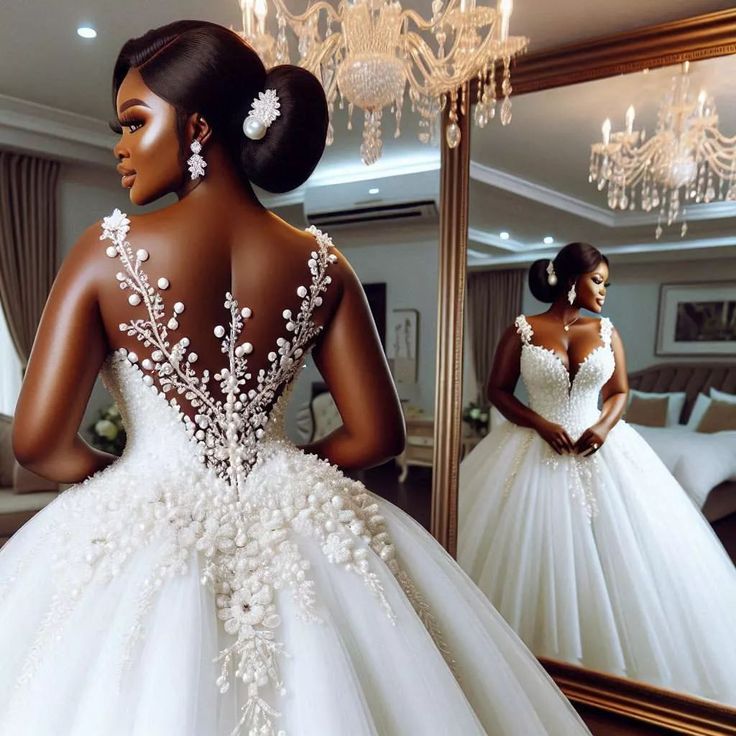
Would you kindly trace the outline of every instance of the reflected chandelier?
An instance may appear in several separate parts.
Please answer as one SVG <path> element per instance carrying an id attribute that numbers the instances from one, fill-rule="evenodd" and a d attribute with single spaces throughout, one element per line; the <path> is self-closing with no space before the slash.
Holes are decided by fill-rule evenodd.
<path id="1" fill-rule="evenodd" d="M 420 114 L 419 140 L 426 143 L 432 139 L 439 111 L 449 104 L 449 123 L 445 131 L 448 147 L 459 145 L 458 107 L 464 112 L 467 101 L 457 91 L 467 82 L 477 77 L 479 88 L 474 120 L 480 128 L 495 116 L 497 68 L 503 97 L 499 116 L 504 126 L 511 121 L 510 60 L 526 49 L 529 39 L 509 36 L 509 23 L 513 0 L 498 0 L 498 8 L 485 7 L 480 0 L 432 0 L 432 18 L 426 21 L 418 12 L 402 9 L 400 2 L 388 0 L 340 0 L 336 7 L 323 0 L 311 3 L 302 15 L 294 15 L 287 9 L 283 0 L 239 0 L 242 13 L 243 30 L 239 33 L 257 52 L 267 68 L 291 62 L 287 27 L 296 38 L 299 65 L 316 75 L 324 87 L 331 120 L 335 105 L 348 107 L 348 129 L 352 129 L 352 114 L 355 107 L 362 109 L 364 116 L 361 158 L 367 166 L 378 160 L 382 150 L 381 125 L 384 108 L 389 108 L 396 116 L 395 138 L 400 135 L 400 118 L 407 86 L 412 109 Z M 275 12 L 275 36 L 268 31 L 269 1 Z M 327 145 L 332 143 L 334 133 L 331 121 L 327 135 Z"/>
<path id="2" fill-rule="evenodd" d="M 726 137 L 718 129 L 718 117 L 714 101 L 703 89 L 694 101 L 689 93 L 689 62 L 684 62 L 681 74 L 673 78 L 671 89 L 659 110 L 656 134 L 647 141 L 645 130 L 634 130 L 635 109 L 631 105 L 626 112 L 626 130 L 612 133 L 610 118 L 605 120 L 602 127 L 603 140 L 591 146 L 589 181 L 596 182 L 599 191 L 607 187 L 608 205 L 611 209 L 635 210 L 635 194 L 638 189 L 642 211 L 660 208 L 655 234 L 657 239 L 661 238 L 663 222 L 669 226 L 681 220 L 681 238 L 687 233 L 687 203 L 709 203 L 716 200 L 736 201 L 736 137 Z"/>

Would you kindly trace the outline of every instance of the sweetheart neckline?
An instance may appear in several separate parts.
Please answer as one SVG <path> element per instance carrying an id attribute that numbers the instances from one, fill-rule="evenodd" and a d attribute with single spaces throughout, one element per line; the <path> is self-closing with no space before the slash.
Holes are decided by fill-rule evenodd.
<path id="1" fill-rule="evenodd" d="M 542 345 L 529 342 L 524 343 L 522 347 L 526 347 L 535 348 L 553 356 L 561 367 L 566 375 L 568 384 L 568 396 L 572 393 L 572 389 L 576 380 L 582 369 L 595 353 L 603 349 L 610 348 L 610 346 L 604 343 L 591 350 L 580 363 L 578 363 L 577 369 L 574 375 L 571 374 L 569 366 L 566 366 L 562 359 L 557 352 L 552 349 Z"/>

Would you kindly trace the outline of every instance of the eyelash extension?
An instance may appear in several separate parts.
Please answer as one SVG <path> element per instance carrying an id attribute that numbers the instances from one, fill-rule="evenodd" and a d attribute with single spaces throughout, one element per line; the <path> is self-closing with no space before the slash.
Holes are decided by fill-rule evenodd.
<path id="1" fill-rule="evenodd" d="M 124 118 L 113 120 L 108 123 L 111 130 L 119 135 L 123 133 L 123 128 L 133 126 L 138 126 L 136 130 L 143 124 L 142 120 L 122 117 Z"/>

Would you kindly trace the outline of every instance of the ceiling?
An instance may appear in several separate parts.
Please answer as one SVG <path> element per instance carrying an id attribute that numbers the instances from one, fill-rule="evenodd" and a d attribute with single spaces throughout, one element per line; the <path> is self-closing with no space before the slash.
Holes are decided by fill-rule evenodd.
<path id="1" fill-rule="evenodd" d="M 723 202 L 689 208 L 687 235 L 681 239 L 679 223 L 665 229 L 659 241 L 654 237 L 658 212 L 613 212 L 607 207 L 605 190 L 601 192 L 588 181 L 591 142 L 601 141 L 601 122 L 610 116 L 615 130 L 623 129 L 625 109 L 632 103 L 637 111 L 635 126 L 651 135 L 656 128 L 658 106 L 681 68 L 677 66 L 626 75 L 524 95 L 513 99 L 513 121 L 508 127 L 490 125 L 483 129 L 472 128 L 470 208 L 472 263 L 492 262 L 496 264 L 529 260 L 545 248 L 542 241 L 547 234 L 555 238 L 554 250 L 562 243 L 583 239 L 618 253 L 648 252 L 654 257 L 667 251 L 681 252 L 683 257 L 697 249 L 702 257 L 735 253 L 731 235 L 736 217 L 736 204 Z M 721 133 L 736 138 L 736 55 L 691 63 L 689 74 L 694 97 L 703 88 L 715 98 Z M 510 237 L 502 242 L 499 232 L 506 231 Z"/>
<path id="2" fill-rule="evenodd" d="M 0 10 L 0 145 L 4 127 L 50 130 L 68 144 L 48 150 L 109 165 L 113 175 L 110 149 L 115 140 L 105 126 L 113 111 L 110 96 L 111 67 L 123 42 L 151 28 L 180 18 L 202 18 L 233 27 L 240 23 L 237 0 L 158 2 L 98 0 L 68 0 L 60 4 L 34 0 L 3 0 Z M 528 199 L 528 192 L 498 196 L 492 182 L 518 180 L 563 193 L 595 208 L 606 208 L 598 193 L 586 184 L 588 144 L 599 137 L 601 119 L 609 114 L 619 124 L 630 100 L 640 109 L 640 120 L 649 128 L 661 85 L 667 83 L 668 72 L 655 71 L 514 98 L 514 122 L 504 129 L 495 121 L 484 130 L 473 130 L 472 153 L 475 169 L 472 187 L 471 228 L 489 237 L 501 227 L 513 232 L 520 244 L 537 243 L 556 219 L 558 232 L 573 233 L 595 224 L 603 243 L 605 227 L 560 209 Z M 530 36 L 530 52 L 731 7 L 731 0 L 627 0 L 581 3 L 577 0 L 516 0 L 511 32 Z M 403 117 L 401 138 L 393 139 L 394 122 L 387 113 L 384 123 L 384 155 L 378 165 L 366 169 L 359 159 L 361 120 L 356 115 L 354 129 L 347 132 L 345 111 L 335 113 L 335 142 L 327 151 L 314 176 L 323 182 L 391 175 L 414 169 L 436 169 L 439 164 L 439 147 L 422 145 L 416 138 L 416 120 L 406 106 Z M 726 131 L 736 133 L 736 98 L 725 93 L 736 66 L 709 71 L 708 87 L 716 94 L 721 115 L 733 122 Z M 477 242 L 472 247 L 491 256 L 518 257 L 517 251 Z M 99 34 L 95 40 L 79 39 L 75 29 L 82 24 L 94 25 Z M 403 4 L 430 15 L 430 0 L 411 0 Z M 643 239 L 650 227 L 640 225 L 625 236 Z M 305 9 L 307 1 L 287 0 L 293 11 Z M 514 210 L 524 214 L 514 223 L 501 220 Z M 33 146 L 35 139 L 29 132 L 22 145 Z"/>

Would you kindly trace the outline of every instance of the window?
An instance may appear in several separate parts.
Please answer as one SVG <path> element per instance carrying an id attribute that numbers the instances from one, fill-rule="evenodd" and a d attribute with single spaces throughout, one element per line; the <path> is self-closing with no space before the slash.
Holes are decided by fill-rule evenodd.
<path id="1" fill-rule="evenodd" d="M 10 335 L 2 308 L 0 308 L 0 413 L 13 416 L 22 381 L 21 364 Z"/>

